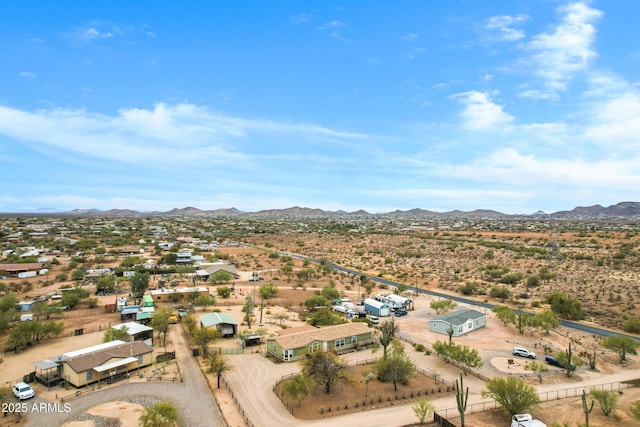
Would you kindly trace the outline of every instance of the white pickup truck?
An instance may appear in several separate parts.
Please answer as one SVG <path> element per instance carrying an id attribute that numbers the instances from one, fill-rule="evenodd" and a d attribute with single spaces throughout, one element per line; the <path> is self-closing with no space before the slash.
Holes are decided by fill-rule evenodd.
<path id="1" fill-rule="evenodd" d="M 531 414 L 517 414 L 512 417 L 511 427 L 547 427 L 545 423 L 533 418 Z"/>

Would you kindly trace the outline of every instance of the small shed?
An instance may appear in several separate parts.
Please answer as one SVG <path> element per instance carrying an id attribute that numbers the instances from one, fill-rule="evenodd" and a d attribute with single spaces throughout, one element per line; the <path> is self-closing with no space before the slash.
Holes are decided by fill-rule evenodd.
<path id="1" fill-rule="evenodd" d="M 222 337 L 232 337 L 237 334 L 237 330 L 238 322 L 231 316 L 227 314 L 214 312 L 201 317 L 200 320 L 201 326 L 207 328 L 211 327 L 215 327 L 220 332 Z"/>
<path id="2" fill-rule="evenodd" d="M 17 303 L 20 312 L 24 312 L 31 311 L 35 305 L 36 301 L 22 301 Z"/>
<path id="3" fill-rule="evenodd" d="M 452 336 L 456 337 L 486 326 L 486 314 L 480 312 L 472 309 L 462 309 L 434 317 L 429 321 L 430 331 L 447 335 L 450 327 L 454 330 Z"/>
<path id="4" fill-rule="evenodd" d="M 117 305 L 116 304 L 116 297 L 111 297 L 107 299 L 105 303 L 105 312 L 110 313 L 114 313 L 116 310 Z"/>
<path id="5" fill-rule="evenodd" d="M 379 317 L 383 317 L 390 316 L 390 306 L 387 304 L 374 299 L 368 298 L 364 302 L 364 307 L 365 311 Z"/>

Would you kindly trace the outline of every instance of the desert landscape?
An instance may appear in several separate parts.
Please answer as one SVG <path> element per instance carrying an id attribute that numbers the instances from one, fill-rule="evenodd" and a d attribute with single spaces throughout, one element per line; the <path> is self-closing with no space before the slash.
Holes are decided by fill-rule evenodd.
<path id="1" fill-rule="evenodd" d="M 356 302 L 375 295 L 393 293 L 395 287 L 372 279 L 382 278 L 410 288 L 403 292 L 415 301 L 408 315 L 394 319 L 407 354 L 428 376 L 413 378 L 399 396 L 389 391 L 387 382 L 373 381 L 366 386 L 378 404 L 361 398 L 364 372 L 373 370 L 372 366 L 353 365 L 353 387 L 344 387 L 329 397 L 315 390 L 299 409 L 281 393 L 279 406 L 285 424 L 297 419 L 309 423 L 329 417 L 339 425 L 349 425 L 351 415 L 375 414 L 375 407 L 398 412 L 396 425 L 410 425 L 416 421 L 410 405 L 421 397 L 431 399 L 450 416 L 455 404 L 452 387 L 459 370 L 432 352 L 416 351 L 412 343 L 431 350 L 435 342 L 447 338 L 428 330 L 429 319 L 436 315 L 430 303 L 443 299 L 415 291 L 433 291 L 470 300 L 458 307 L 473 307 L 474 302 L 505 305 L 534 315 L 550 308 L 547 297 L 558 290 L 581 304 L 585 317 L 580 322 L 635 336 L 634 326 L 639 317 L 637 276 L 639 232 L 629 223 L 583 222 L 444 220 L 383 221 L 364 219 L 338 221 L 333 220 L 213 219 L 184 217 L 167 219 L 49 218 L 2 218 L 4 264 L 15 264 L 26 250 L 43 249 L 35 258 L 48 258 L 46 273 L 24 278 L 6 277 L 0 281 L 4 295 L 13 295 L 17 301 L 38 301 L 72 288 L 83 288 L 89 296 L 70 309 L 41 311 L 37 315 L 64 325 L 64 331 L 25 348 L 12 349 L 8 340 L 19 313 L 15 313 L 0 338 L 5 351 L 0 364 L 0 382 L 11 385 L 33 370 L 32 362 L 102 342 L 106 330 L 121 322 L 120 313 L 104 311 L 114 292 L 98 292 L 100 276 L 90 279 L 90 270 L 111 269 L 119 296 L 132 296 L 132 279 L 117 275 L 146 263 L 156 270 L 149 276 L 148 289 L 204 287 L 215 304 L 191 300 L 189 316 L 196 320 L 213 311 L 230 315 L 237 321 L 239 335 L 246 331 L 259 334 L 263 340 L 277 335 L 281 330 L 304 325 L 312 313 L 304 303 L 327 287 L 335 288 L 340 297 Z M 485 378 L 508 375 L 520 377 L 541 391 L 606 385 L 634 379 L 638 363 L 632 354 L 621 364 L 614 353 L 600 346 L 603 337 L 559 326 L 548 333 L 531 328 L 520 334 L 513 325 L 505 325 L 488 309 L 486 328 L 455 338 L 455 342 L 478 350 L 483 364 L 467 377 L 474 404 L 487 401 L 480 396 Z M 110 388 L 155 381 L 152 377 L 182 378 L 185 364 L 195 360 L 201 373 L 208 367 L 205 357 L 192 355 L 191 334 L 184 321 L 169 327 L 166 346 L 158 345 L 160 335 L 156 333 L 153 355 L 176 351 L 173 364 L 154 365 Z M 202 375 L 226 425 L 261 425 L 238 389 L 242 373 L 234 368 L 222 375 L 224 386 L 218 389 L 215 374 Z M 597 352 L 595 370 L 584 363 L 570 379 L 560 368 L 551 367 L 540 384 L 539 379 L 524 367 L 526 363 L 510 355 L 514 345 L 535 349 L 541 357 L 567 349 L 571 342 L 576 355 Z M 158 396 L 141 401 L 133 399 L 101 403 L 64 418 L 68 425 L 98 425 L 111 415 L 114 425 L 135 425 L 146 407 L 164 399 Z M 224 281 L 201 280 L 192 264 L 166 268 L 167 256 L 188 248 L 207 261 L 233 265 L 237 275 Z M 231 366 L 242 366 L 241 359 L 258 354 L 269 364 L 281 366 L 284 374 L 300 369 L 296 363 L 284 363 L 266 359 L 264 344 L 243 349 L 236 339 L 216 339 L 209 346 L 226 354 Z M 579 395 L 541 403 L 534 413 L 547 422 L 581 421 Z M 593 413 L 592 421 L 598 425 L 634 424 L 629 408 L 640 397 L 635 388 L 623 388 L 613 418 Z M 501 412 L 475 410 L 466 416 L 467 425 L 486 426 L 509 422 Z M 54 402 L 75 392 L 70 386 L 47 388 L 34 384 L 38 398 Z M 346 355 L 355 362 L 380 357 L 369 349 Z M 436 394 L 431 392 L 434 373 L 451 384 Z M 250 328 L 244 310 L 248 296 L 255 304 Z M 274 295 L 262 296 L 260 288 L 267 283 L 277 289 Z M 169 301 L 156 306 L 171 310 L 188 304 Z M 509 293 L 493 296 L 495 287 L 507 289 Z M 28 230 L 52 230 L 45 235 Z M 356 273 L 333 269 L 334 264 Z M 29 424 L 30 413 L 19 419 Z M 2 422 L 17 422 L 8 415 Z M 69 402 L 84 400 L 83 394 Z M 161 242 L 173 243 L 164 249 Z M 271 386 L 281 381 L 274 377 Z"/>

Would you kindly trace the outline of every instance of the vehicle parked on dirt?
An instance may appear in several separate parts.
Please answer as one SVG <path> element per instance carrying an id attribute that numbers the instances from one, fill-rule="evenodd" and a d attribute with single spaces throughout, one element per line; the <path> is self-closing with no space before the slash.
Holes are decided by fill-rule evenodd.
<path id="1" fill-rule="evenodd" d="M 533 418 L 531 414 L 517 414 L 512 417 L 511 427 L 546 427 L 546 424 L 538 420 Z"/>
<path id="2" fill-rule="evenodd" d="M 35 392 L 27 383 L 23 382 L 19 382 L 13 386 L 13 394 L 20 400 L 28 399 L 35 396 Z"/>
<path id="3" fill-rule="evenodd" d="M 369 319 L 373 324 L 378 324 L 379 322 L 379 318 L 376 316 L 370 316 Z"/>
<path id="4" fill-rule="evenodd" d="M 404 316 L 408 314 L 407 310 L 398 308 L 394 311 L 396 317 Z"/>
<path id="5" fill-rule="evenodd" d="M 512 353 L 517 356 L 524 357 L 532 359 L 536 359 L 536 354 L 533 352 L 525 348 L 515 347 L 514 346 Z"/>

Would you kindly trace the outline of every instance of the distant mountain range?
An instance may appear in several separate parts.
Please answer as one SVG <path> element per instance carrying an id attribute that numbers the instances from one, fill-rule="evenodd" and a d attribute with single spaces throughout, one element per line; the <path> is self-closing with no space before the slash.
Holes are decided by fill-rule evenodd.
<path id="1" fill-rule="evenodd" d="M 640 202 L 623 202 L 607 207 L 596 205 L 585 207 L 577 207 L 569 211 L 560 211 L 552 213 L 547 213 L 540 211 L 530 214 L 515 215 L 507 214 L 492 210 L 482 210 L 464 211 L 456 210 L 445 212 L 438 212 L 416 208 L 404 211 L 398 210 L 392 212 L 373 214 L 360 210 L 352 212 L 338 211 L 326 211 L 318 209 L 294 206 L 290 208 L 264 210 L 253 212 L 245 212 L 234 208 L 210 210 L 202 210 L 194 207 L 176 208 L 166 212 L 155 211 L 151 212 L 141 212 L 125 209 L 115 209 L 104 211 L 92 209 L 78 209 L 68 212 L 61 213 L 57 215 L 64 215 L 98 217 L 132 217 L 155 216 L 166 216 L 239 217 L 245 216 L 260 217 L 383 217 L 403 218 L 410 217 L 425 217 L 494 219 L 523 217 L 530 218 L 587 219 L 640 219 Z"/>

